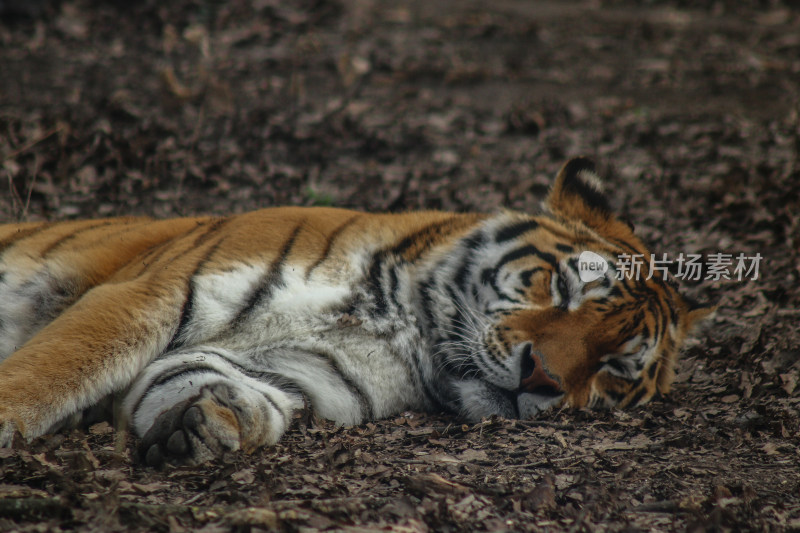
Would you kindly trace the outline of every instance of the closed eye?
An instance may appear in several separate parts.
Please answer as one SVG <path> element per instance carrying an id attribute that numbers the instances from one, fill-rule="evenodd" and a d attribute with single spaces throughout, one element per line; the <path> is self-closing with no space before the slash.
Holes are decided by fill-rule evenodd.
<path id="1" fill-rule="evenodd" d="M 610 368 L 614 370 L 613 374 L 623 377 L 629 373 L 627 366 L 622 363 L 618 358 L 610 358 L 602 363 L 601 369 L 606 368 Z"/>
<path id="2" fill-rule="evenodd" d="M 605 356 L 601 361 L 601 365 L 599 371 L 605 371 L 614 376 L 627 381 L 634 381 L 638 380 L 641 369 L 637 360 L 635 360 L 628 355 L 623 356 L 615 355 Z"/>

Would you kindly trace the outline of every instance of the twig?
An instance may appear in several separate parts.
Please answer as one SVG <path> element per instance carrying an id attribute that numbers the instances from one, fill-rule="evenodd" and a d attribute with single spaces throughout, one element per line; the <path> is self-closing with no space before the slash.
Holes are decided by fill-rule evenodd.
<path id="1" fill-rule="evenodd" d="M 35 157 L 35 162 L 33 174 L 28 188 L 26 200 L 23 209 L 22 214 L 22 218 L 25 219 L 27 218 L 33 188 L 41 166 L 41 162 L 39 157 Z"/>
<path id="2" fill-rule="evenodd" d="M 642 504 L 634 507 L 631 507 L 627 510 L 631 512 L 654 513 L 676 513 L 681 511 L 679 504 L 674 500 L 666 500 L 662 501 L 652 502 Z"/>
<path id="3" fill-rule="evenodd" d="M 165 513 L 169 515 L 183 513 L 196 513 L 200 511 L 212 511 L 219 512 L 223 515 L 228 509 L 227 507 L 215 505 L 209 506 L 199 506 L 179 504 L 154 504 L 141 502 L 121 501 L 119 504 L 120 509 L 124 509 L 128 510 L 132 509 L 144 511 Z"/>
<path id="4" fill-rule="evenodd" d="M 10 172 L 7 172 L 10 190 L 15 204 L 19 204 L 21 211 L 21 218 L 23 219 L 27 216 L 33 189 L 40 167 L 40 162 L 37 157 L 35 168 L 32 179 L 28 189 L 25 202 L 23 203 L 19 193 L 13 185 L 13 178 Z M 64 130 L 66 126 L 60 125 L 49 130 L 38 138 L 24 145 L 20 148 L 10 153 L 3 157 L 0 163 L 4 163 L 9 160 L 14 159 L 56 134 Z"/>
<path id="5" fill-rule="evenodd" d="M 567 424 L 542 420 L 515 420 L 516 424 L 526 427 L 550 427 L 556 429 L 562 429 L 566 430 L 575 429 L 575 426 L 572 424 Z"/>
<path id="6" fill-rule="evenodd" d="M 21 213 L 23 203 L 15 186 L 14 187 L 13 178 L 10 172 L 6 171 L 9 187 L 10 194 L 12 199 L 12 204 L 14 205 L 15 217 L 17 213 Z M 17 206 L 19 206 L 19 211 L 17 211 Z"/>
<path id="7" fill-rule="evenodd" d="M 69 508 L 59 497 L 41 498 L 0 498 L 0 517 L 21 518 L 35 516 L 53 516 L 60 512 L 65 514 L 69 512 Z"/>
<path id="8" fill-rule="evenodd" d="M 313 508 L 320 509 L 327 507 L 334 508 L 340 508 L 355 503 L 384 505 L 393 502 L 397 498 L 380 496 L 349 496 L 345 497 L 326 498 L 320 499 L 316 498 L 300 499 L 272 500 L 265 507 L 281 510 L 286 507 L 295 507 L 305 505 L 309 505 Z"/>
<path id="9" fill-rule="evenodd" d="M 588 509 L 585 507 L 581 509 L 579 516 L 575 520 L 572 526 L 567 533 L 577 533 L 582 526 L 585 519 L 588 513 Z"/>
<path id="10" fill-rule="evenodd" d="M 15 151 L 3 157 L 2 162 L 15 158 L 52 136 L 64 130 L 64 126 L 62 125 L 51 129 L 38 138 L 32 141 Z"/>
<path id="11" fill-rule="evenodd" d="M 345 110 L 350 103 L 358 96 L 365 85 L 369 74 L 364 74 L 358 78 L 358 80 L 353 84 L 342 98 L 341 102 L 337 106 L 323 114 L 322 118 L 319 121 L 319 123 L 324 123 L 331 119 L 335 115 L 340 113 Z"/>

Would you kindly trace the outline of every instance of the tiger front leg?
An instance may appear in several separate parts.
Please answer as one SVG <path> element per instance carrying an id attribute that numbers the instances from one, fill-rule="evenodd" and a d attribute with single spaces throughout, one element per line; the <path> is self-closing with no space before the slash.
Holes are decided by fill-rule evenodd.
<path id="1" fill-rule="evenodd" d="M 106 397 L 128 387 L 139 372 L 168 344 L 174 324 L 178 322 L 180 310 L 179 295 L 170 289 L 147 288 L 140 280 L 95 287 L 0 363 L 0 447 L 11 446 L 15 432 L 30 440 L 60 426 L 63 421 L 86 409 L 96 405 Z"/>
<path id="2" fill-rule="evenodd" d="M 135 432 L 142 437 L 140 448 L 141 457 L 149 466 L 158 466 L 164 462 L 198 464 L 215 458 L 228 451 L 241 450 L 251 452 L 262 446 L 275 444 L 288 427 L 294 410 L 303 406 L 302 396 L 284 390 L 274 383 L 274 376 L 262 373 L 244 372 L 231 353 L 216 349 L 202 350 L 173 354 L 157 360 L 135 384 L 125 401 L 124 407 L 131 419 Z"/>

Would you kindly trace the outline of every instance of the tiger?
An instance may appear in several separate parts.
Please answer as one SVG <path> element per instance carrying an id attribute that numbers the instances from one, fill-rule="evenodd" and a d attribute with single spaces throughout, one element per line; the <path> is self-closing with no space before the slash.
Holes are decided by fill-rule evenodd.
<path id="1" fill-rule="evenodd" d="M 205 216 L 161 220 L 139 217 L 51 222 L 25 222 L 0 225 L 0 447 L 10 447 L 18 436 L 28 440 L 112 410 L 136 436 L 140 456 L 145 465 L 200 464 L 232 451 L 250 452 L 277 443 L 299 411 L 348 426 L 411 411 L 442 413 L 473 423 L 492 416 L 528 420 L 556 408 L 634 407 L 669 392 L 679 351 L 691 329 L 714 311 L 683 296 L 663 273 L 638 277 L 620 276 L 615 260 L 622 254 L 641 254 L 646 263 L 651 256 L 630 225 L 614 213 L 592 160 L 580 156 L 564 164 L 543 201 L 526 212 L 454 213 L 435 211 L 368 213 L 330 207 L 273 207 L 225 217 Z M 608 262 L 588 282 L 581 276 L 579 258 L 587 250 Z"/>

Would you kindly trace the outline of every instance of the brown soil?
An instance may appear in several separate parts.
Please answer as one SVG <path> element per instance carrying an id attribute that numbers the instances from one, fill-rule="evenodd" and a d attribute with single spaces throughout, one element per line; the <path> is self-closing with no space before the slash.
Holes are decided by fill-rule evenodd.
<path id="1" fill-rule="evenodd" d="M 229 213 L 278 204 L 330 204 L 374 210 L 425 208 L 494 210 L 503 206 L 521 210 L 538 202 L 560 164 L 572 154 L 595 157 L 617 207 L 657 253 L 761 253 L 759 279 L 684 283 L 690 296 L 720 303 L 718 315 L 685 349 L 674 391 L 667 399 L 630 411 L 564 411 L 533 421 L 488 420 L 476 425 L 415 413 L 357 427 L 340 428 L 302 416 L 277 447 L 200 466 L 149 470 L 131 459 L 132 440 L 104 424 L 0 451 L 0 530 L 287 531 L 337 529 L 349 531 L 598 530 L 799 530 L 800 526 L 800 17 L 796 2 L 591 0 L 583 2 L 372 0 L 195 0 L 122 2 L 79 0 L 65 3 L 43 2 L 36 16 L 7 16 L 0 26 L 0 221 L 136 214 Z"/>

